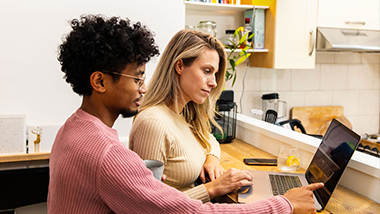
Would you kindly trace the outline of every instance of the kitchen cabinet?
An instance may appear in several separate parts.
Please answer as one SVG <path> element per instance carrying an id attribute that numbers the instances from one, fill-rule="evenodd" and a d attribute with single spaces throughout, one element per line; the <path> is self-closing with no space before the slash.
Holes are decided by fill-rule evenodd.
<path id="1" fill-rule="evenodd" d="M 49 181 L 49 159 L 19 161 L 19 157 L 15 162 L 0 162 L 0 180 L 2 181 L 0 185 L 0 214 L 3 211 L 9 211 L 15 209 L 15 208 L 38 203 L 46 202 L 47 200 Z"/>
<path id="2" fill-rule="evenodd" d="M 216 30 L 216 37 L 221 41 L 223 41 L 225 37 L 225 30 L 235 30 L 239 27 L 244 26 L 244 11 L 248 10 L 253 8 L 252 4 L 250 5 L 242 5 L 226 4 L 210 3 L 194 2 L 184 1 L 185 7 L 185 26 L 192 26 L 196 27 L 200 21 L 215 21 L 217 25 Z M 268 52 L 268 49 L 255 49 L 254 52 Z M 256 8 L 263 9 L 268 9 L 269 7 L 265 5 L 261 6 L 257 6 Z M 226 49 L 226 53 L 230 50 Z"/>
<path id="3" fill-rule="evenodd" d="M 259 67 L 279 69 L 313 69 L 315 66 L 315 47 L 316 35 L 317 13 L 317 0 L 251 0 L 252 4 L 257 5 L 269 5 L 269 9 L 266 11 L 265 48 L 269 50 L 267 53 L 256 53 L 250 56 L 250 65 L 254 67 Z M 244 0 L 241 2 L 249 2 Z"/>
<path id="4" fill-rule="evenodd" d="M 253 54 L 249 57 L 251 67 L 257 67 L 281 69 L 311 69 L 315 67 L 315 50 L 317 15 L 317 0 L 241 0 L 241 5 L 229 5 L 206 3 L 185 2 L 185 24 L 196 26 L 199 21 L 210 20 L 217 22 L 217 38 L 223 40 L 225 29 L 234 29 L 244 25 L 244 11 L 253 7 L 267 7 L 265 15 L 265 49 L 260 51 L 255 49 Z"/>
<path id="5" fill-rule="evenodd" d="M 327 27 L 338 28 L 355 29 L 380 30 L 380 5 L 379 0 L 361 0 L 360 2 L 352 0 L 319 0 L 318 11 L 318 19 L 317 23 L 318 27 Z"/>

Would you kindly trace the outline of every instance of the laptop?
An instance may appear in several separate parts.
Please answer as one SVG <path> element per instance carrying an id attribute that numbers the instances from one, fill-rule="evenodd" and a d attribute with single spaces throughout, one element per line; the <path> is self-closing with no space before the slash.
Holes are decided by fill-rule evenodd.
<path id="1" fill-rule="evenodd" d="M 247 190 L 239 191 L 238 198 L 239 203 L 248 203 L 257 201 L 277 195 L 281 195 L 293 186 L 297 184 L 297 182 L 304 186 L 306 186 L 312 183 L 320 182 L 324 183 L 324 187 L 314 191 L 315 206 L 317 210 L 323 210 L 326 206 L 330 198 L 361 139 L 360 135 L 359 135 L 349 128 L 337 120 L 333 119 L 328 129 L 309 166 L 305 174 L 301 174 L 278 172 L 261 171 L 249 170 L 253 177 L 254 181 L 254 185 Z M 278 181 L 291 182 L 282 187 L 276 184 Z"/>

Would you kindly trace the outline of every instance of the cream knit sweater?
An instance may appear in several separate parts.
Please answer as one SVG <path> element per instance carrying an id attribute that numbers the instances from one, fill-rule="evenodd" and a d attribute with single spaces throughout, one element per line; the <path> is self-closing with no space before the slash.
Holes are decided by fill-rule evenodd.
<path id="1" fill-rule="evenodd" d="M 139 113 L 135 118 L 130 135 L 129 144 L 130 149 L 136 152 L 143 159 L 154 159 L 164 162 L 164 172 L 167 176 L 165 183 L 184 192 L 191 198 L 201 200 L 205 202 L 210 201 L 206 188 L 202 185 L 194 187 L 194 183 L 199 176 L 207 154 L 205 149 L 202 147 L 189 128 L 183 121 L 182 116 L 178 115 L 168 108 L 164 103 L 157 106 L 149 108 Z M 219 144 L 214 137 L 210 133 L 212 151 L 210 153 L 220 158 L 220 149 Z"/>

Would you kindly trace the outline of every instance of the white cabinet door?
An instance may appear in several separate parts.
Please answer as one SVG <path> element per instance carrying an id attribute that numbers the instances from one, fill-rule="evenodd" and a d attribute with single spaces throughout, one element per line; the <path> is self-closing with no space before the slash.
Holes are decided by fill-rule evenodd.
<path id="1" fill-rule="evenodd" d="M 318 11 L 318 26 L 323 27 L 346 28 L 365 29 L 380 30 L 380 7 L 379 0 L 359 0 L 361 1 L 353 0 L 319 0 Z"/>
<path id="2" fill-rule="evenodd" d="M 311 69 L 315 67 L 315 45 L 317 17 L 317 0 L 283 0 L 277 1 L 276 10 L 275 44 L 274 61 L 274 68 L 279 69 L 288 69 L 286 68 L 295 69 Z"/>

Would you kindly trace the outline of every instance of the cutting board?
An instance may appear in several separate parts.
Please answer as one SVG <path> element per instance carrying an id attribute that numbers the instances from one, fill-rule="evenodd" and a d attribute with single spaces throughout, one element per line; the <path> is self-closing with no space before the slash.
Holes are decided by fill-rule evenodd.
<path id="1" fill-rule="evenodd" d="M 319 134 L 324 135 L 325 132 L 329 124 L 333 118 L 336 118 L 342 122 L 349 127 L 352 128 L 351 124 L 344 116 L 344 111 L 343 106 L 313 106 L 311 107 L 293 107 L 291 110 L 291 119 L 296 119 L 300 120 L 305 129 L 307 134 Z"/>

